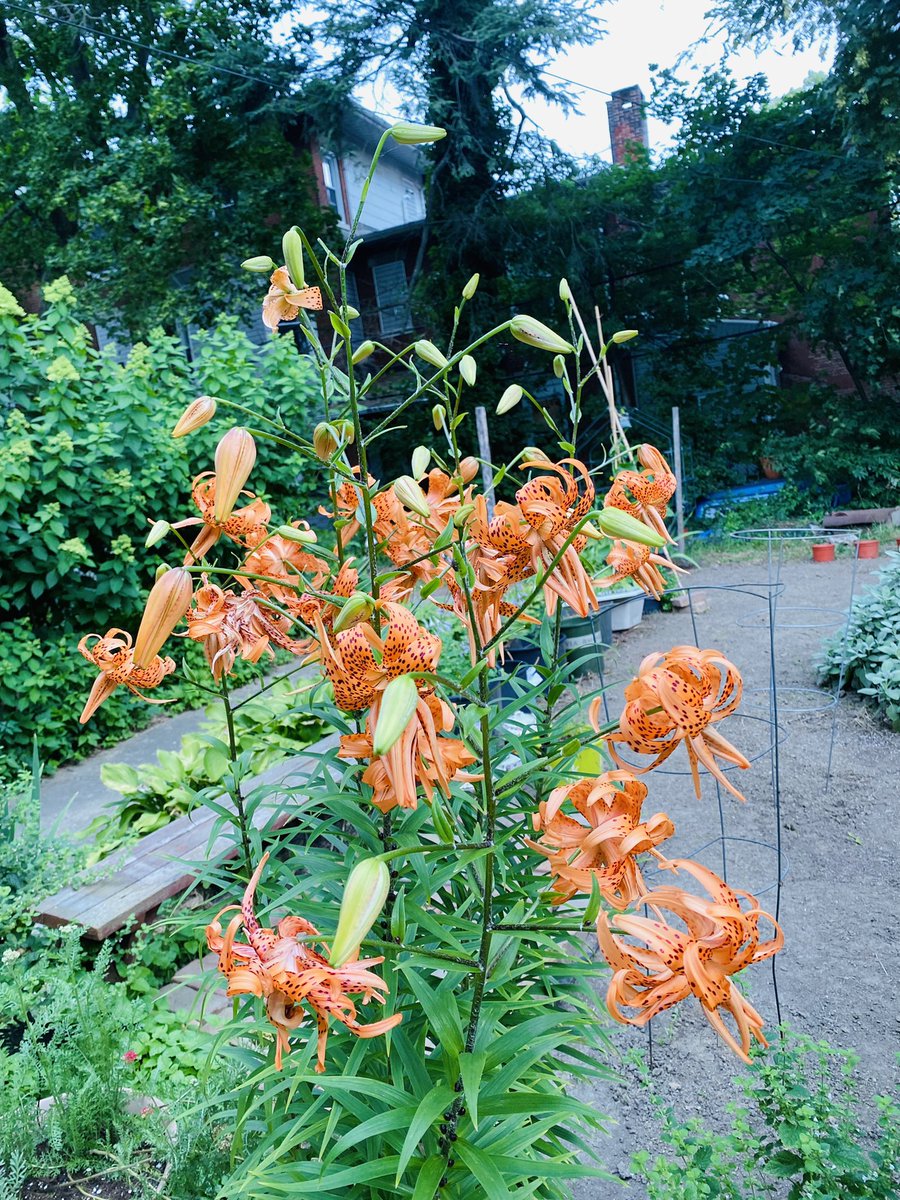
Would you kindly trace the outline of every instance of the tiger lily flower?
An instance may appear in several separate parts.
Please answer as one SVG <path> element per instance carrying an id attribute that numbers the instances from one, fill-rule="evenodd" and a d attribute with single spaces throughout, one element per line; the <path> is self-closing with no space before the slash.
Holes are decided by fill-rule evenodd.
<path id="1" fill-rule="evenodd" d="M 657 813 L 644 822 L 640 821 L 642 805 L 647 793 L 647 786 L 627 771 L 611 771 L 592 779 L 585 779 L 555 788 L 532 817 L 534 829 L 541 834 L 540 840 L 525 839 L 528 845 L 548 859 L 553 876 L 554 904 L 562 903 L 579 893 L 590 894 L 595 879 L 604 898 L 615 908 L 622 909 L 635 902 L 647 891 L 635 856 L 646 850 L 663 862 L 667 860 L 654 848 L 674 834 L 674 825 L 665 813 Z M 568 802 L 581 820 L 561 811 Z"/>
<path id="2" fill-rule="evenodd" d="M 783 947 L 783 933 L 774 918 L 760 909 L 758 900 L 748 893 L 730 888 L 711 871 L 690 860 L 672 860 L 667 866 L 689 872 L 708 893 L 704 898 L 673 886 L 655 888 L 640 899 L 654 911 L 657 920 L 632 914 L 598 915 L 597 926 L 598 946 L 614 972 L 607 994 L 607 1005 L 614 1020 L 641 1027 L 656 1015 L 693 994 L 699 1000 L 706 1019 L 732 1051 L 747 1063 L 752 1038 L 765 1046 L 762 1017 L 743 996 L 731 978 L 736 973 L 777 953 Z M 759 918 L 768 920 L 776 931 L 770 941 L 760 941 Z M 734 1018 L 740 1043 L 723 1021 L 722 1008 Z M 666 910 L 685 926 L 669 924 L 662 917 Z M 636 939 L 640 947 L 627 942 L 622 935 Z M 742 909 L 741 898 L 750 906 Z M 632 1015 L 622 1009 L 637 1010 Z"/>
<path id="3" fill-rule="evenodd" d="M 155 700 L 142 693 L 160 685 L 164 678 L 175 670 L 174 659 L 155 656 L 145 666 L 137 667 L 134 662 L 131 635 L 124 630 L 113 628 L 106 635 L 88 634 L 78 642 L 78 651 L 90 662 L 100 670 L 79 719 L 84 725 L 119 685 L 123 685 L 134 695 L 150 703 L 168 703 L 164 700 Z"/>
<path id="4" fill-rule="evenodd" d="M 360 1038 L 378 1037 L 401 1023 L 401 1013 L 369 1024 L 361 1024 L 353 997 L 360 996 L 364 1005 L 373 999 L 383 1004 L 387 993 L 387 983 L 368 969 L 384 961 L 382 957 L 358 961 L 355 956 L 338 968 L 330 965 L 327 958 L 313 948 L 314 939 L 324 946 L 317 928 L 300 916 L 285 916 L 274 929 L 261 927 L 254 910 L 255 891 L 269 855 L 265 853 L 249 882 L 238 910 L 223 933 L 221 917 L 239 906 L 230 905 L 223 909 L 205 930 L 208 948 L 218 955 L 218 966 L 228 982 L 227 996 L 252 995 L 265 999 L 267 1017 L 276 1029 L 275 1068 L 282 1070 L 284 1053 L 290 1051 L 290 1033 L 306 1020 L 305 1004 L 315 1016 L 318 1030 L 317 1074 L 324 1072 L 330 1019 L 335 1019 Z M 236 941 L 239 931 L 243 930 L 247 941 Z"/>
<path id="5" fill-rule="evenodd" d="M 643 522 L 670 542 L 674 541 L 666 528 L 665 519 L 667 505 L 676 489 L 676 479 L 664 457 L 656 448 L 648 444 L 642 444 L 637 451 L 638 460 L 645 469 L 641 471 L 622 470 L 618 472 L 604 500 L 604 507 L 614 507 L 626 512 Z"/>
<path id="6" fill-rule="evenodd" d="M 269 329 L 276 331 L 281 322 L 294 320 L 301 309 L 320 311 L 323 306 L 321 290 L 317 287 L 303 287 L 298 289 L 291 278 L 287 266 L 276 269 L 270 277 L 270 286 L 267 294 L 263 301 L 262 320 Z"/>
<path id="7" fill-rule="evenodd" d="M 204 578 L 204 585 L 196 593 L 193 606 L 187 613 L 187 637 L 202 642 L 206 658 L 216 682 L 230 673 L 238 656 L 254 664 L 265 654 L 274 657 L 270 642 L 293 653 L 305 653 L 308 643 L 299 643 L 290 638 L 286 632 L 287 620 L 259 603 L 265 599 L 261 592 L 248 590 L 238 594 L 209 583 Z"/>
<path id="8" fill-rule="evenodd" d="M 740 703 L 743 684 L 739 670 L 717 651 L 688 646 L 675 647 L 666 654 L 656 653 L 647 656 L 640 665 L 638 675 L 625 689 L 626 705 L 620 718 L 618 730 L 606 736 L 612 755 L 619 766 L 640 774 L 653 769 L 665 761 L 683 741 L 687 752 L 697 798 L 701 795 L 698 763 L 702 763 L 719 782 L 741 801 L 745 798 L 730 782 L 717 763 L 717 758 L 746 770 L 750 765 L 746 757 L 710 726 L 733 713 Z M 642 769 L 622 760 L 615 748 L 620 741 L 638 754 L 655 754 L 654 761 Z M 591 721 L 597 729 L 601 710 L 595 700 L 590 709 Z"/>
<path id="9" fill-rule="evenodd" d="M 606 560 L 607 564 L 613 568 L 613 574 L 593 580 L 595 587 L 605 588 L 629 577 L 653 598 L 659 600 L 668 585 L 658 568 L 663 566 L 670 570 L 683 573 L 682 569 L 675 566 L 670 560 L 652 552 L 650 547 L 629 541 L 614 539 Z"/>
<path id="10" fill-rule="evenodd" d="M 265 576 L 263 580 L 241 579 L 243 585 L 260 591 L 284 603 L 296 598 L 299 589 L 309 585 L 318 590 L 329 574 L 329 566 L 327 562 L 310 551 L 304 545 L 279 534 L 272 534 L 260 542 L 244 560 L 243 569 L 251 574 Z M 271 580 L 284 580 L 284 585 L 276 583 Z M 304 527 L 305 523 L 295 522 L 295 526 Z"/>
<path id="11" fill-rule="evenodd" d="M 518 613 L 518 620 L 524 623 L 539 624 L 539 620 L 531 615 L 518 612 L 518 606 L 503 599 L 508 585 L 492 586 L 477 582 L 479 558 L 476 553 L 472 558 L 476 571 L 476 585 L 470 590 L 471 614 L 463 591 L 453 574 L 447 571 L 443 579 L 452 599 L 452 603 L 435 602 L 436 607 L 452 612 L 460 619 L 468 631 L 471 663 L 475 664 L 478 659 L 480 649 L 498 635 L 504 622 Z M 491 647 L 486 658 L 490 666 L 494 666 L 496 659 L 496 647 Z M 504 651 L 501 643 L 501 657 Z"/>
<path id="12" fill-rule="evenodd" d="M 421 785 L 430 804 L 436 788 L 445 796 L 450 796 L 450 781 L 455 778 L 468 782 L 481 777 L 462 773 L 464 768 L 475 762 L 476 758 L 459 739 L 441 736 L 453 729 L 454 720 L 451 708 L 431 691 L 420 696 L 412 719 L 401 737 L 387 753 L 373 758 L 373 739 L 382 701 L 380 696 L 376 698 L 368 715 L 365 732 L 341 736 L 339 758 L 370 761 L 361 779 L 374 788 L 373 803 L 385 814 L 396 807 L 417 808 L 417 786 Z"/>
<path id="13" fill-rule="evenodd" d="M 249 492 L 241 493 L 251 497 L 251 502 L 241 508 L 233 509 L 225 521 L 218 521 L 215 515 L 217 478 L 214 472 L 205 472 L 195 478 L 192 485 L 192 497 L 201 515 L 172 523 L 172 528 L 178 529 L 201 525 L 201 530 L 185 556 L 185 565 L 191 565 L 201 560 L 223 534 L 240 545 L 247 547 L 255 547 L 267 536 L 267 525 L 271 518 L 271 510 L 266 503 Z"/>

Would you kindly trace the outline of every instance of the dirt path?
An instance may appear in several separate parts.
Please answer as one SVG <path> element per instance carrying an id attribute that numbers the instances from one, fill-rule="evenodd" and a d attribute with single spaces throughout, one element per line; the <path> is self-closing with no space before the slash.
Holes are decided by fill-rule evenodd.
<path id="1" fill-rule="evenodd" d="M 826 695 L 789 689 L 814 687 L 814 664 L 827 628 L 799 629 L 792 625 L 842 621 L 838 612 L 849 600 L 851 562 L 784 564 L 776 633 L 781 735 L 779 744 L 783 846 L 786 870 L 780 913 L 787 946 L 778 959 L 778 986 L 783 1017 L 797 1030 L 859 1052 L 864 1093 L 890 1089 L 896 1083 L 900 992 L 900 834 L 896 817 L 900 737 L 876 723 L 857 700 L 844 698 L 837 710 L 831 786 L 825 791 L 826 765 L 833 713 L 789 711 L 827 702 Z M 720 650 L 741 668 L 747 691 L 740 715 L 729 718 L 719 729 L 756 763 L 730 776 L 748 798 L 744 806 L 722 791 L 722 809 L 727 836 L 755 841 L 728 841 L 728 881 L 760 895 L 763 908 L 775 908 L 775 852 L 753 842 L 775 843 L 770 729 L 763 719 L 768 713 L 769 642 L 764 600 L 715 588 L 768 580 L 765 561 L 705 567 L 691 574 L 690 585 L 709 588 L 695 622 L 701 647 Z M 693 999 L 654 1020 L 654 1085 L 683 1118 L 698 1115 L 723 1129 L 726 1103 L 738 1098 L 732 1078 L 742 1067 L 710 1029 Z M 629 1156 L 639 1148 L 662 1153 L 656 1118 L 630 1070 L 622 1066 L 622 1081 L 595 1092 L 596 1107 L 617 1122 L 597 1144 L 607 1163 L 628 1185 L 585 1183 L 573 1188 L 577 1200 L 645 1200 L 645 1188 L 630 1175 Z M 720 833 L 715 781 L 704 777 L 702 801 L 694 798 L 689 776 L 653 772 L 645 812 L 667 811 L 676 823 L 676 838 L 665 851 L 695 858 L 722 874 L 721 843 L 697 850 Z M 644 654 L 695 641 L 688 611 L 647 616 L 637 629 L 620 637 L 607 662 L 612 716 L 620 712 L 622 682 L 630 679 Z M 770 968 L 764 963 L 749 971 L 748 994 L 773 1031 L 776 1015 Z M 621 1053 L 648 1046 L 644 1031 L 611 1025 L 612 1042 Z M 856 593 L 875 579 L 879 562 L 859 565 Z M 682 750 L 673 765 L 686 768 Z"/>

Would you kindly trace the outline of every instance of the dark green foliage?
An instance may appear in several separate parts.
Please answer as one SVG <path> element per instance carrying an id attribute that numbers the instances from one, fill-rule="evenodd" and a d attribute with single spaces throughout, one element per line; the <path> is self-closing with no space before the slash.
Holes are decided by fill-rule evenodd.
<path id="1" fill-rule="evenodd" d="M 646 1152 L 635 1156 L 635 1164 L 647 1183 L 649 1200 L 761 1200 L 785 1197 L 789 1200 L 892 1200 L 900 1186 L 900 1106 L 888 1096 L 875 1097 L 876 1118 L 859 1102 L 855 1055 L 789 1032 L 778 1047 L 755 1057 L 748 1076 L 741 1081 L 749 1106 L 729 1105 L 731 1127 L 724 1133 L 713 1132 L 697 1118 L 680 1122 L 672 1109 L 655 1102 L 663 1122 L 662 1136 L 673 1154 L 652 1159 Z"/>
<path id="2" fill-rule="evenodd" d="M 880 582 L 868 590 L 854 602 L 845 644 L 843 629 L 831 636 L 825 644 L 823 658 L 819 666 L 820 683 L 833 686 L 840 676 L 842 659 L 844 686 L 870 699 L 877 710 L 894 729 L 900 731 L 900 560 L 892 554 L 893 562 L 881 572 Z"/>

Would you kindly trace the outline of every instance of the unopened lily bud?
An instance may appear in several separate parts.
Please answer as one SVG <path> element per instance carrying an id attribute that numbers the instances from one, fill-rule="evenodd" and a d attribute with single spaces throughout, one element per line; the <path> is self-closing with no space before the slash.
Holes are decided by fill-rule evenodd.
<path id="1" fill-rule="evenodd" d="M 453 525 L 458 529 L 463 529 L 469 517 L 474 510 L 474 504 L 463 504 L 455 512 L 453 516 Z"/>
<path id="2" fill-rule="evenodd" d="M 553 372 L 556 378 L 562 378 L 565 372 L 565 358 L 561 355 L 556 355 L 553 360 Z"/>
<path id="3" fill-rule="evenodd" d="M 145 541 L 145 548 L 150 549 L 161 541 L 171 529 L 169 522 L 162 520 L 158 520 L 152 526 Z"/>
<path id="4" fill-rule="evenodd" d="M 338 433 L 341 440 L 344 444 L 353 444 L 355 437 L 355 429 L 352 420 L 348 419 L 344 419 L 336 422 L 334 426 Z"/>
<path id="5" fill-rule="evenodd" d="M 439 432 L 444 428 L 446 414 L 446 410 L 442 404 L 435 404 L 432 409 L 432 420 L 436 431 Z"/>
<path id="6" fill-rule="evenodd" d="M 215 454 L 215 494 L 214 521 L 223 525 L 230 515 L 255 463 L 257 454 L 255 441 L 247 429 L 238 426 L 229 430 L 218 443 Z"/>
<path id="7" fill-rule="evenodd" d="M 594 524 L 587 520 L 580 528 L 580 532 L 587 537 L 594 540 L 603 540 L 607 535 L 603 534 Z"/>
<path id="8" fill-rule="evenodd" d="M 375 344 L 370 340 L 366 340 L 359 345 L 352 356 L 352 363 L 356 365 L 362 362 L 370 356 L 375 351 Z"/>
<path id="9" fill-rule="evenodd" d="M 476 293 L 480 280 L 480 274 L 476 272 L 470 278 L 462 289 L 462 295 L 465 300 L 471 300 Z"/>
<path id="10" fill-rule="evenodd" d="M 161 563 L 156 569 L 154 576 L 154 582 L 157 582 L 171 569 L 167 563 Z"/>
<path id="11" fill-rule="evenodd" d="M 411 461 L 412 473 L 412 477 L 416 480 L 420 479 L 426 472 L 431 456 L 431 452 L 428 447 L 420 445 L 416 447 L 413 452 Z"/>
<path id="12" fill-rule="evenodd" d="M 342 307 L 342 315 L 345 321 L 351 321 L 357 319 L 360 315 L 359 310 L 352 306 L 348 305 Z"/>
<path id="13" fill-rule="evenodd" d="M 399 122 L 392 127 L 390 131 L 391 137 L 400 144 L 411 145 L 431 143 L 440 140 L 446 136 L 446 130 L 440 127 L 408 122 Z"/>
<path id="14" fill-rule="evenodd" d="M 426 518 L 430 517 L 431 513 L 424 494 L 416 480 L 409 476 L 404 475 L 399 477 L 394 483 L 393 490 L 396 497 L 403 505 L 419 515 Z"/>
<path id="15" fill-rule="evenodd" d="M 425 339 L 420 339 L 415 343 L 414 348 L 416 354 L 429 364 L 438 368 L 445 368 L 448 364 L 448 360 L 438 348 L 431 342 Z"/>
<path id="16" fill-rule="evenodd" d="M 388 753 L 405 732 L 417 708 L 419 697 L 416 681 L 411 675 L 405 674 L 390 680 L 383 691 L 373 739 L 373 757 L 380 757 Z"/>
<path id="17" fill-rule="evenodd" d="M 559 294 L 560 300 L 567 304 L 572 303 L 572 295 L 570 287 L 566 278 L 560 278 L 559 287 Z"/>
<path id="18" fill-rule="evenodd" d="M 439 794 L 435 792 L 432 801 L 431 808 L 432 820 L 435 832 L 442 843 L 450 845 L 454 844 L 454 828 L 449 815 Z"/>
<path id="19" fill-rule="evenodd" d="M 514 384 L 507 387 L 503 393 L 496 408 L 496 415 L 503 415 L 516 406 L 522 398 L 523 394 L 523 390 L 520 385 Z"/>
<path id="20" fill-rule="evenodd" d="M 370 596 L 361 592 L 354 592 L 343 604 L 334 620 L 332 628 L 337 633 L 355 624 L 360 620 L 368 618 L 374 609 L 374 602 Z"/>
<path id="21" fill-rule="evenodd" d="M 173 429 L 171 436 L 176 439 L 185 436 L 209 422 L 215 414 L 217 407 L 217 402 L 215 398 L 210 396 L 200 396 L 190 403 L 184 411 Z"/>
<path id="22" fill-rule="evenodd" d="M 477 475 L 480 465 L 478 459 L 473 456 L 465 456 L 460 463 L 460 474 L 464 483 L 469 483 Z"/>
<path id="23" fill-rule="evenodd" d="M 540 448 L 530 446 L 523 449 L 522 458 L 522 462 L 530 462 L 549 463 L 552 461 L 546 453 Z"/>
<path id="24" fill-rule="evenodd" d="M 470 355 L 463 355 L 459 362 L 459 371 L 461 376 L 468 386 L 473 387 L 476 381 L 477 369 L 476 360 Z"/>
<path id="25" fill-rule="evenodd" d="M 167 570 L 154 584 L 149 595 L 134 644 L 133 663 L 136 668 L 144 669 L 150 666 L 165 642 L 188 609 L 193 594 L 193 582 L 189 572 L 181 567 Z"/>
<path id="26" fill-rule="evenodd" d="M 653 547 L 660 547 L 666 544 L 665 539 L 658 533 L 634 517 L 620 509 L 612 507 L 604 507 L 596 516 L 597 523 L 604 534 L 609 537 L 634 542 Z"/>
<path id="27" fill-rule="evenodd" d="M 275 530 L 276 534 L 287 540 L 297 543 L 307 545 L 316 544 L 318 540 L 317 535 L 313 529 L 300 527 L 292 525 L 282 525 Z"/>
<path id="28" fill-rule="evenodd" d="M 638 336 L 639 331 L 635 329 L 627 329 L 618 331 L 612 335 L 611 341 L 616 344 L 620 344 L 629 341 Z"/>
<path id="29" fill-rule="evenodd" d="M 291 279 L 297 290 L 306 287 L 305 276 L 305 271 L 302 240 L 296 227 L 292 227 L 284 235 L 282 241 L 282 248 L 286 265 Z"/>
<path id="30" fill-rule="evenodd" d="M 318 458 L 324 462 L 328 462 L 337 450 L 340 443 L 340 436 L 334 426 L 326 422 L 320 422 L 315 428 L 313 434 L 313 447 Z"/>
<path id="31" fill-rule="evenodd" d="M 276 265 L 269 255 L 250 257 L 241 263 L 241 268 L 251 272 L 269 275 L 275 270 Z"/>
<path id="32" fill-rule="evenodd" d="M 573 352 L 573 346 L 548 327 L 534 318 L 526 315 L 517 315 L 510 321 L 510 331 L 515 338 L 525 344 L 556 354 L 567 354 Z"/>
<path id="33" fill-rule="evenodd" d="M 339 918 L 328 961 L 332 967 L 341 967 L 357 954 L 361 943 L 374 924 L 383 909 L 390 887 L 390 872 L 386 863 L 380 858 L 369 858 L 361 861 L 352 869 L 346 883 L 340 909 Z"/>

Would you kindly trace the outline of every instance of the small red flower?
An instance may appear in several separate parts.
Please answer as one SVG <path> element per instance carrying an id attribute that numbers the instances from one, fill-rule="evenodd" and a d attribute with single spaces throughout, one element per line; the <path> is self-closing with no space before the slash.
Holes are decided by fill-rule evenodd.
<path id="1" fill-rule="evenodd" d="M 136 1051 L 132 1050 L 127 1050 L 123 1055 L 123 1061 L 130 1063 L 134 1063 L 138 1059 L 138 1055 Z"/>

